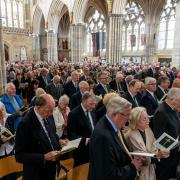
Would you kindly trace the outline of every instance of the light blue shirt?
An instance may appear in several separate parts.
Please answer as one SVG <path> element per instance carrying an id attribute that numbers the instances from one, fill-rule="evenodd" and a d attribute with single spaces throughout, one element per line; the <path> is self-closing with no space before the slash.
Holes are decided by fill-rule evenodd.
<path id="1" fill-rule="evenodd" d="M 109 116 L 106 114 L 106 117 L 113 128 L 116 134 L 118 131 L 118 129 Z"/>

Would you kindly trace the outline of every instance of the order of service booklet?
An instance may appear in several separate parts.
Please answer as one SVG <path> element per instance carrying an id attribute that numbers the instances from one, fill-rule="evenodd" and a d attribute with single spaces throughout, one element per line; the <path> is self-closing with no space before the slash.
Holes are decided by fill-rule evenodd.
<path id="1" fill-rule="evenodd" d="M 128 154 L 135 156 L 139 156 L 150 157 L 154 157 L 155 155 L 156 154 L 145 152 L 131 152 Z"/>
<path id="2" fill-rule="evenodd" d="M 4 139 L 4 138 L 8 140 L 9 140 L 14 137 L 16 136 L 12 134 L 7 128 L 3 127 L 1 127 L 1 131 L 0 134 L 2 139 Z"/>
<path id="3" fill-rule="evenodd" d="M 61 149 L 60 153 L 63 154 L 67 152 L 69 152 L 79 147 L 80 142 L 82 138 L 79 138 L 68 142 L 66 146 L 65 146 Z"/>

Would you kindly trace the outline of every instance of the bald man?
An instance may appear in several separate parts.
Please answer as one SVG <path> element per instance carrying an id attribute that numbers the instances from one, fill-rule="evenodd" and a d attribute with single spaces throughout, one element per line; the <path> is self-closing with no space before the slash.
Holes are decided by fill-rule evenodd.
<path id="1" fill-rule="evenodd" d="M 47 94 L 43 94 L 36 98 L 35 107 L 30 110 L 22 119 L 18 127 L 16 134 L 15 150 L 16 154 L 15 154 L 17 162 L 23 163 L 23 180 L 39 180 L 43 179 L 50 180 L 54 180 L 56 173 L 56 166 L 59 155 L 60 145 L 58 136 L 56 134 L 56 130 L 54 122 L 52 115 L 55 104 L 54 100 L 52 96 Z"/>

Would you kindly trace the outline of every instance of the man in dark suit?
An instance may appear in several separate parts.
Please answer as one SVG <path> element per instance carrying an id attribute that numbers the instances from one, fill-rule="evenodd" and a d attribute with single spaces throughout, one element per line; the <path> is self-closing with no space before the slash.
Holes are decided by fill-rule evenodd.
<path id="1" fill-rule="evenodd" d="M 48 69 L 44 68 L 42 68 L 40 74 L 39 78 L 38 76 L 37 79 L 39 82 L 39 87 L 43 88 L 45 90 L 47 85 L 51 82 L 51 80 L 49 76 L 48 75 L 49 72 Z"/>
<path id="2" fill-rule="evenodd" d="M 52 95 L 55 101 L 57 102 L 62 94 L 63 94 L 63 87 L 61 83 L 60 85 L 60 77 L 61 76 L 57 75 L 53 77 L 53 82 L 51 83 L 46 86 L 46 92 L 51 95 Z"/>
<path id="3" fill-rule="evenodd" d="M 79 84 L 79 91 L 77 93 L 73 94 L 70 100 L 69 106 L 71 110 L 80 105 L 81 104 L 81 100 L 82 96 L 85 92 L 89 91 L 89 84 L 85 81 L 81 81 Z"/>
<path id="4" fill-rule="evenodd" d="M 169 85 L 170 85 L 170 81 L 168 77 L 166 76 L 160 76 L 158 80 L 158 86 L 156 92 L 155 90 L 155 94 L 160 102 L 161 101 L 164 100 L 161 98 L 165 97 L 168 91 Z"/>
<path id="5" fill-rule="evenodd" d="M 124 137 L 121 130 L 125 125 L 128 120 L 129 115 L 131 110 L 131 105 L 128 101 L 123 98 L 119 97 L 114 97 L 107 103 L 107 113 L 97 124 L 91 138 L 90 145 L 90 160 L 89 175 L 88 179 L 91 180 L 120 180 L 118 179 L 125 180 L 135 180 L 137 173 L 140 169 L 142 165 L 141 159 L 133 159 L 129 154 Z"/>
<path id="6" fill-rule="evenodd" d="M 119 73 L 117 73 L 116 76 L 116 78 L 109 83 L 110 87 L 110 89 L 112 89 L 114 91 L 118 92 L 120 94 L 124 94 L 125 90 L 125 83 L 123 74 Z"/>
<path id="7" fill-rule="evenodd" d="M 59 139 L 56 134 L 56 130 L 54 120 L 52 114 L 55 104 L 54 100 L 51 95 L 43 94 L 36 99 L 36 106 L 29 111 L 22 120 L 19 125 L 16 133 L 15 152 L 15 156 L 17 161 L 23 164 L 23 180 L 39 180 L 43 179 L 50 180 L 55 180 L 57 162 L 56 161 L 59 157 L 59 152 L 60 148 Z"/>
<path id="8" fill-rule="evenodd" d="M 104 96 L 106 93 L 110 92 L 110 88 L 108 83 L 108 79 L 109 77 L 107 72 L 105 71 L 101 71 L 98 75 L 99 84 L 95 87 L 94 93 L 99 96 L 100 95 Z"/>
<path id="9" fill-rule="evenodd" d="M 139 80 L 135 79 L 134 79 L 129 83 L 129 87 L 128 90 L 123 97 L 129 101 L 132 105 L 133 109 L 135 107 L 139 107 L 141 103 L 141 99 L 136 95 L 140 92 L 141 88 L 141 82 Z"/>
<path id="10" fill-rule="evenodd" d="M 179 138 L 180 132 L 180 119 L 178 114 L 180 111 L 180 89 L 178 88 L 171 88 L 168 93 L 166 100 L 159 106 L 154 116 L 153 123 L 153 130 L 155 137 L 155 138 L 159 138 L 164 132 L 168 134 L 175 139 Z M 179 163 L 179 147 L 176 148 L 170 151 L 170 155 L 169 158 L 163 159 L 162 158 L 158 164 L 157 163 L 156 170 L 157 180 L 165 180 L 174 179 L 176 174 L 176 170 Z"/>
<path id="11" fill-rule="evenodd" d="M 83 76 L 80 77 L 80 81 L 86 81 L 90 79 L 91 79 L 90 76 L 90 71 L 88 67 L 84 67 L 83 70 Z"/>
<path id="12" fill-rule="evenodd" d="M 82 102 L 79 106 L 74 109 L 69 113 L 68 118 L 67 129 L 68 139 L 73 140 L 73 139 L 82 138 L 80 145 L 80 147 L 74 152 L 75 166 L 85 163 L 87 163 L 89 160 L 89 139 L 91 135 L 95 125 L 96 120 L 95 115 L 96 114 L 92 111 L 95 109 L 96 103 L 96 97 L 88 92 L 86 92 L 82 97 Z"/>
<path id="13" fill-rule="evenodd" d="M 78 71 L 73 71 L 71 74 L 71 81 L 65 84 L 64 87 L 64 94 L 65 94 L 70 98 L 71 98 L 73 94 L 77 92 L 79 89 L 78 90 L 79 78 L 80 76 Z"/>

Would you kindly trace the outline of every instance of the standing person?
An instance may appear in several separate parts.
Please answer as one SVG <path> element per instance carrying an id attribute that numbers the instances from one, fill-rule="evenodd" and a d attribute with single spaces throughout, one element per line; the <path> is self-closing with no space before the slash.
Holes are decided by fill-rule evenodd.
<path id="1" fill-rule="evenodd" d="M 166 100 L 159 106 L 154 116 L 153 123 L 154 126 L 153 131 L 156 139 L 160 137 L 164 132 L 168 134 L 175 139 L 179 138 L 180 132 L 180 119 L 178 114 L 180 111 L 180 89 L 178 88 L 171 88 L 168 93 Z M 172 178 L 175 178 L 176 174 L 176 170 L 179 162 L 179 151 L 178 147 L 170 151 L 170 157 L 166 159 L 162 159 L 158 164 L 156 168 L 157 180 L 168 180 Z"/>
<path id="2" fill-rule="evenodd" d="M 113 97 L 108 103 L 106 109 L 107 109 L 107 113 L 97 124 L 93 133 L 91 137 L 90 144 L 90 162 L 89 175 L 88 179 L 91 180 L 135 180 L 137 173 L 141 168 L 143 162 L 139 159 L 132 159 L 128 151 L 125 140 L 121 131 L 121 130 L 125 125 L 128 119 L 131 109 L 132 105 L 128 101 L 123 98 L 119 97 Z"/>
<path id="3" fill-rule="evenodd" d="M 15 156 L 17 161 L 23 164 L 23 180 L 39 180 L 43 179 L 50 180 L 55 180 L 57 160 L 59 157 L 59 153 L 60 147 L 59 138 L 56 134 L 56 130 L 54 120 L 52 116 L 53 111 L 55 104 L 54 100 L 52 96 L 47 94 L 41 94 L 36 100 L 34 108 L 30 109 L 30 111 L 26 113 L 25 117 L 23 117 L 20 123 L 16 133 L 15 150 Z"/>

